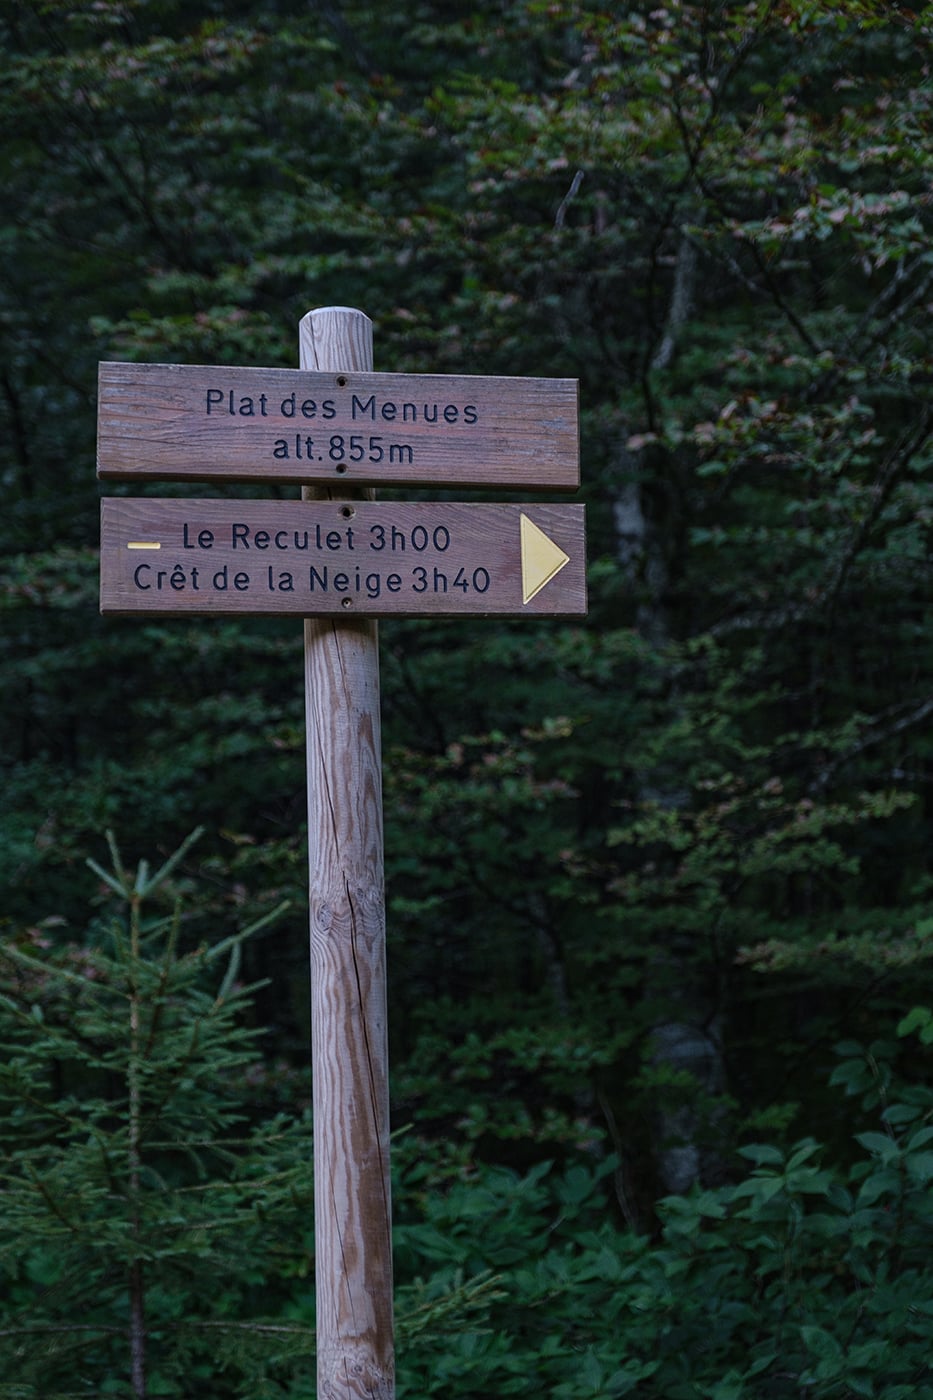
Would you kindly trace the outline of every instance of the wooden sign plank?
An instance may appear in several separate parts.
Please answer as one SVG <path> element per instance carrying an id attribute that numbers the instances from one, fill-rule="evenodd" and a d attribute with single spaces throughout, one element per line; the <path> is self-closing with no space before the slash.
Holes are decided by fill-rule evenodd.
<path id="1" fill-rule="evenodd" d="M 417 502 L 135 499 L 103 499 L 101 514 L 101 612 L 105 614 L 338 614 L 372 617 L 453 615 L 578 616 L 586 613 L 584 506 Z"/>
<path id="2" fill-rule="evenodd" d="M 462 486 L 572 490 L 580 484 L 576 380 L 470 376 L 408 375 L 256 368 L 102 362 L 99 367 L 98 430 L 98 475 L 105 479 L 289 481 L 405 486 Z"/>

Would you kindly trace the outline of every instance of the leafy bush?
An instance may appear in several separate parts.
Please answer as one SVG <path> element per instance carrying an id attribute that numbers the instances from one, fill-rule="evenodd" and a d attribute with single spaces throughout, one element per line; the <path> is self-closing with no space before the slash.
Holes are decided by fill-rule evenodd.
<path id="1" fill-rule="evenodd" d="M 848 1046 L 832 1078 L 877 1116 L 874 1128 L 856 1133 L 853 1161 L 835 1161 L 810 1137 L 783 1151 L 769 1143 L 749 1143 L 739 1154 L 751 1171 L 733 1184 L 661 1202 L 661 1230 L 656 1240 L 617 1229 L 609 1190 L 612 1163 L 577 1163 L 558 1173 L 545 1163 L 523 1176 L 492 1167 L 472 1173 L 461 1163 L 442 1190 L 437 1181 L 418 1198 L 420 1216 L 398 1228 L 399 1270 L 431 1269 L 420 1289 L 424 1306 L 471 1281 L 475 1290 L 458 1331 L 420 1331 L 400 1357 L 400 1397 L 440 1395 L 479 1400 L 489 1396 L 549 1396 L 564 1400 L 636 1394 L 646 1400 L 781 1400 L 799 1397 L 869 1396 L 884 1400 L 931 1400 L 933 1387 L 928 1344 L 933 1310 L 928 1248 L 933 1224 L 933 1090 L 894 1082 L 892 1046 Z M 423 1160 L 409 1164 L 403 1183 L 408 1204 L 418 1179 L 430 1174 Z"/>

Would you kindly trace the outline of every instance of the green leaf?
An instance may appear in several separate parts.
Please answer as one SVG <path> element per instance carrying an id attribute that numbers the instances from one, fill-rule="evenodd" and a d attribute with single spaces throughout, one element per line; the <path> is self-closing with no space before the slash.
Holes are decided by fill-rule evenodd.
<path id="1" fill-rule="evenodd" d="M 874 1156 L 878 1156 L 887 1161 L 892 1159 L 898 1155 L 900 1150 L 897 1141 L 888 1135 L 871 1131 L 855 1134 L 855 1140 Z"/>
<path id="2" fill-rule="evenodd" d="M 933 1152 L 911 1152 L 905 1158 L 908 1175 L 915 1181 L 919 1183 L 925 1183 L 933 1179 Z"/>
<path id="3" fill-rule="evenodd" d="M 782 1166 L 784 1161 L 784 1155 L 780 1150 L 770 1144 L 755 1143 L 742 1146 L 737 1149 L 738 1154 L 760 1166 L 767 1165 Z"/>
<path id="4" fill-rule="evenodd" d="M 821 1361 L 827 1361 L 835 1365 L 841 1364 L 843 1359 L 843 1350 L 836 1338 L 824 1328 L 814 1325 L 805 1325 L 800 1328 L 800 1336 L 810 1353 Z"/>
<path id="5" fill-rule="evenodd" d="M 916 1030 L 924 1031 L 933 1020 L 933 1011 L 927 1006 L 915 1006 L 897 1024 L 897 1036 L 903 1037 L 912 1033 Z"/>

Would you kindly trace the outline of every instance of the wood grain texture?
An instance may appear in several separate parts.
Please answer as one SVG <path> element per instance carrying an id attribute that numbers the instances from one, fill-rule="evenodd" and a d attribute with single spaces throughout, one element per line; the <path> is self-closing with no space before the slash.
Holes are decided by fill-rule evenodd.
<path id="1" fill-rule="evenodd" d="M 283 481 L 362 484 L 463 486 L 573 490 L 580 484 L 576 380 L 509 377 L 374 374 L 357 367 L 366 362 L 355 346 L 355 367 L 326 368 L 331 332 L 321 324 L 313 334 L 307 326 L 302 332 L 302 370 L 104 362 L 99 365 L 97 471 L 102 479 Z"/>
<path id="2" fill-rule="evenodd" d="M 443 502 L 379 502 L 339 499 L 292 502 L 145 498 L 103 500 L 101 510 L 101 611 L 106 614 L 278 614 L 360 617 L 493 615 L 571 617 L 586 612 L 585 521 L 583 505 Z M 522 519 L 532 522 L 569 560 L 526 602 Z"/>
<path id="3" fill-rule="evenodd" d="M 392 1400 L 395 1394 L 389 1155 L 389 1116 L 379 678 L 376 624 L 365 619 L 311 620 L 304 625 L 307 735 L 317 1328 L 318 1400 Z M 371 368 L 371 326 L 363 313 L 332 307 L 304 318 L 300 330 L 301 361 L 337 370 Z"/>

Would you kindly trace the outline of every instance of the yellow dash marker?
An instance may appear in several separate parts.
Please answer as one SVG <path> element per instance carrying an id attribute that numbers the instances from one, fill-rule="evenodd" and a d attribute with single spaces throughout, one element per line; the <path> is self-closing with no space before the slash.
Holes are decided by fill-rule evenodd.
<path id="1" fill-rule="evenodd" d="M 131 550 L 157 550 L 161 548 L 161 542 L 152 542 L 137 541 L 133 542 L 128 542 L 126 547 Z"/>
<path id="2" fill-rule="evenodd" d="M 523 513 L 520 517 L 523 604 L 529 603 L 570 561 L 570 557 Z"/>

